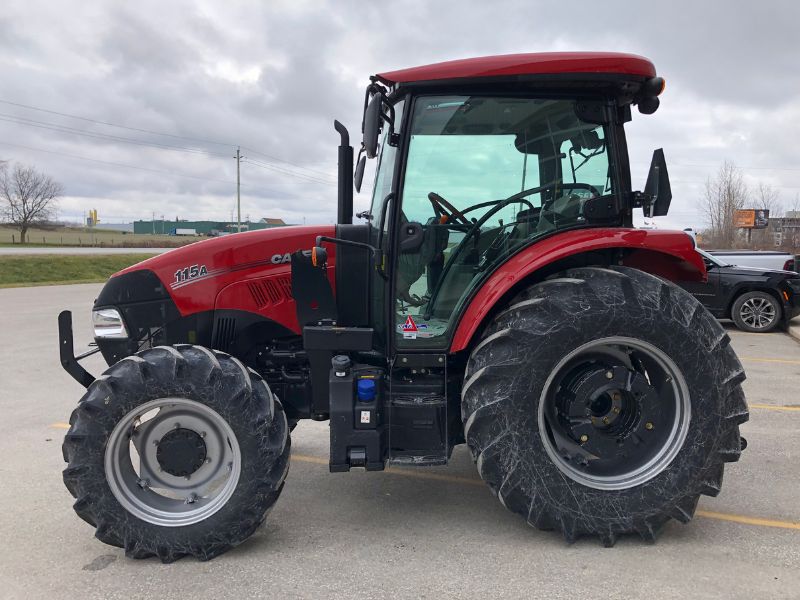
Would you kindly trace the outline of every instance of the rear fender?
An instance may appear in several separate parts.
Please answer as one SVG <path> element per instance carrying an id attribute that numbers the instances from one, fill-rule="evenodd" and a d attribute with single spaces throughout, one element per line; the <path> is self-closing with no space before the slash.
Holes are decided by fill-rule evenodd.
<path id="1" fill-rule="evenodd" d="M 547 267 L 552 267 L 562 261 L 567 262 L 584 254 L 618 249 L 622 258 L 615 263 L 639 269 L 672 281 L 706 281 L 706 270 L 702 258 L 695 250 L 693 240 L 683 232 L 675 231 L 646 230 L 615 228 L 592 228 L 564 232 L 547 238 L 524 248 L 512 256 L 489 276 L 471 298 L 463 312 L 451 343 L 450 352 L 454 353 L 469 347 L 472 339 L 495 308 L 501 306 L 524 285 L 536 280 Z"/>

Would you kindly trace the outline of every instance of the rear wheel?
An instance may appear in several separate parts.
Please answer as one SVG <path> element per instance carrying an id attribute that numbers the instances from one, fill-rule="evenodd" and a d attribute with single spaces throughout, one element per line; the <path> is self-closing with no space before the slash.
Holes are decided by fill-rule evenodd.
<path id="1" fill-rule="evenodd" d="M 724 463 L 739 459 L 742 444 L 737 427 L 749 417 L 740 384 L 745 376 L 723 329 L 693 297 L 681 290 L 641 271 L 619 267 L 614 269 L 583 268 L 532 286 L 495 318 L 469 359 L 461 400 L 466 439 L 482 477 L 505 506 L 539 529 L 559 529 L 570 542 L 583 535 L 597 535 L 607 545 L 612 545 L 620 534 L 636 533 L 651 541 L 670 517 L 685 522 L 692 519 L 700 494 L 716 495 L 720 491 Z"/>
<path id="2" fill-rule="evenodd" d="M 774 329 L 780 321 L 781 311 L 778 301 L 769 293 L 760 291 L 754 291 L 739 296 L 735 301 L 731 310 L 731 316 L 738 328 L 748 332 L 765 333 Z"/>
<path id="3" fill-rule="evenodd" d="M 73 413 L 63 447 L 67 467 L 64 472 L 64 483 L 77 500 L 74 507 L 78 515 L 96 528 L 96 537 L 106 543 L 125 548 L 126 554 L 137 559 L 155 555 L 167 563 L 188 554 L 207 560 L 246 540 L 262 522 L 281 491 L 288 468 L 289 451 L 288 424 L 279 401 L 272 394 L 263 379 L 229 355 L 194 346 L 157 347 L 125 359 L 109 368 L 88 390 Z"/>

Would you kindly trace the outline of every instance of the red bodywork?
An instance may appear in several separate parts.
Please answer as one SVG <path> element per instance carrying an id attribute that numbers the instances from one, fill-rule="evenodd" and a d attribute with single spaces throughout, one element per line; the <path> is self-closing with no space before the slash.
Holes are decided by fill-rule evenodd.
<path id="1" fill-rule="evenodd" d="M 451 79 L 466 79 L 523 75 L 535 75 L 605 73 L 636 76 L 646 78 L 654 77 L 656 73 L 655 68 L 647 58 L 632 54 L 600 52 L 555 52 L 491 56 L 450 61 L 377 74 L 380 79 L 390 84 Z"/>
<path id="2" fill-rule="evenodd" d="M 335 236 L 335 226 L 297 226 L 266 229 L 205 240 L 157 256 L 119 272 L 114 276 L 141 269 L 151 269 L 169 291 L 179 312 L 184 316 L 202 311 L 232 309 L 260 314 L 295 332 L 300 333 L 290 287 L 291 267 L 286 256 L 298 250 L 307 250 L 314 246 L 317 235 Z M 204 267 L 208 274 L 178 282 L 176 272 L 193 266 Z M 335 265 L 335 247 L 329 246 L 330 266 Z M 333 286 L 334 269 L 330 268 L 328 275 Z M 277 255 L 282 262 L 272 262 Z"/>
<path id="3" fill-rule="evenodd" d="M 209 310 L 238 310 L 259 314 L 298 334 L 300 330 L 291 296 L 291 268 L 285 257 L 294 251 L 311 249 L 318 235 L 334 237 L 334 226 L 305 226 L 261 230 L 199 242 L 152 258 L 119 272 L 114 276 L 140 269 L 151 269 L 169 291 L 182 316 Z M 609 228 L 589 228 L 560 233 L 530 246 L 512 257 L 492 274 L 472 299 L 460 319 L 450 349 L 451 353 L 464 350 L 497 303 L 505 300 L 518 284 L 541 268 L 560 260 L 578 254 L 612 248 L 628 249 L 624 264 L 675 281 L 704 280 L 705 268 L 702 258 L 694 249 L 692 240 L 684 232 Z M 177 282 L 176 272 L 197 265 L 205 267 L 208 274 Z M 326 244 L 328 251 L 328 276 L 335 290 L 335 245 Z M 280 262 L 272 262 L 279 256 Z"/>
<path id="4" fill-rule="evenodd" d="M 566 257 L 582 253 L 613 248 L 623 248 L 632 250 L 626 257 L 624 264 L 673 281 L 706 280 L 706 271 L 702 257 L 695 251 L 693 240 L 683 232 L 613 228 L 590 228 L 561 233 L 530 246 L 512 257 L 492 274 L 473 298 L 462 315 L 452 341 L 450 351 L 455 352 L 466 349 L 484 320 L 498 303 L 524 279 L 543 267 Z"/>

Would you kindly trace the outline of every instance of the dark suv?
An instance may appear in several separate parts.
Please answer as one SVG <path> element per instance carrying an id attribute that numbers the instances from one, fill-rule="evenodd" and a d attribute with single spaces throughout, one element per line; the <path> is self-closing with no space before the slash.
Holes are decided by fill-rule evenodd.
<path id="1" fill-rule="evenodd" d="M 698 253 L 702 254 L 708 273 L 708 280 L 704 282 L 680 281 L 676 282 L 693 295 L 717 318 L 730 318 L 744 331 L 761 333 L 771 331 L 780 324 L 786 325 L 792 318 L 800 314 L 800 274 L 792 271 L 775 270 L 732 265 L 699 249 Z"/>

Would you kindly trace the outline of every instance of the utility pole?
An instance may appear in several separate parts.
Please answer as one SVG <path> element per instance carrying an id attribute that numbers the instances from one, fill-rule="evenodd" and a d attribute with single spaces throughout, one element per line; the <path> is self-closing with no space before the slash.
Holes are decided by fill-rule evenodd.
<path id="1" fill-rule="evenodd" d="M 240 194 L 240 165 L 241 159 L 240 148 L 237 146 L 236 154 L 234 158 L 236 159 L 237 175 L 237 232 L 241 232 L 241 217 Z"/>

